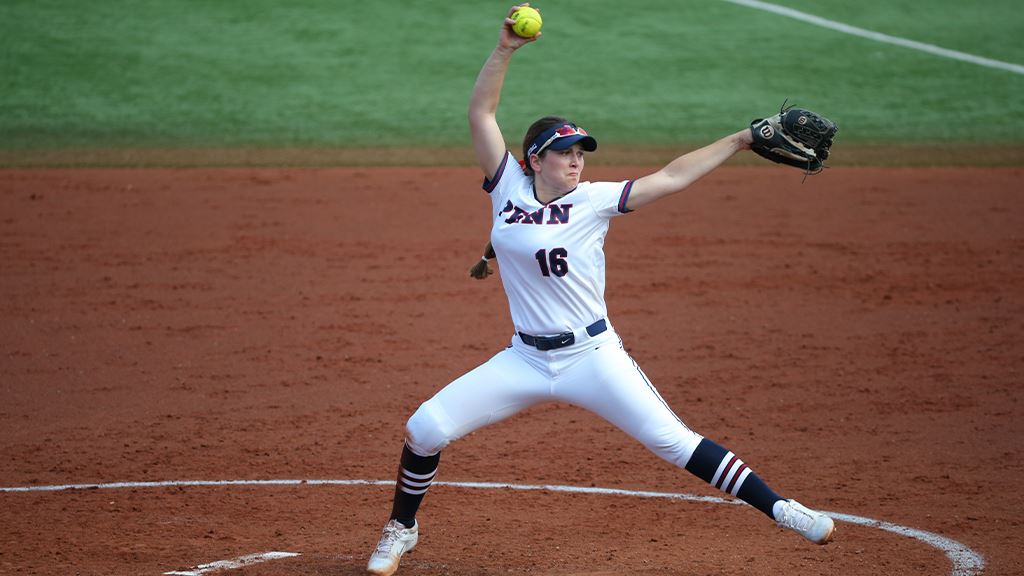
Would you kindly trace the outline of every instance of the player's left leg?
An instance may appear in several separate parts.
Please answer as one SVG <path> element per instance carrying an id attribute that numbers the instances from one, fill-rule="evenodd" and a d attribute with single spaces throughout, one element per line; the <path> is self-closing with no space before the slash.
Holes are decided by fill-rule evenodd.
<path id="1" fill-rule="evenodd" d="M 795 531 L 814 543 L 825 544 L 832 540 L 834 533 L 834 521 L 826 515 L 807 508 L 794 500 L 782 498 L 777 494 L 734 453 L 706 438 L 702 438 L 684 467 L 688 471 L 722 491 L 739 498 L 758 509 L 774 520 L 782 527 Z"/>
<path id="2" fill-rule="evenodd" d="M 777 494 L 734 453 L 689 429 L 670 408 L 640 368 L 624 350 L 616 335 L 613 340 L 604 342 L 573 367 L 571 378 L 562 379 L 557 395 L 604 418 L 638 440 L 660 457 L 700 478 L 720 490 L 744 501 L 785 527 L 792 529 L 814 542 L 821 544 L 831 540 L 834 524 L 826 515 L 808 509 Z"/>

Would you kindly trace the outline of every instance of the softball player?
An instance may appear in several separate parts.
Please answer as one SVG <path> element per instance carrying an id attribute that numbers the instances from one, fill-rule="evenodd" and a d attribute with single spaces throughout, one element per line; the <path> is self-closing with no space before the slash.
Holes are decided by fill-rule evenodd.
<path id="1" fill-rule="evenodd" d="M 564 401 L 594 412 L 632 436 L 662 458 L 762 511 L 777 523 L 820 545 L 830 541 L 835 526 L 829 517 L 777 495 L 735 454 L 689 429 L 668 406 L 640 368 L 626 352 L 608 317 L 604 299 L 605 263 L 603 244 L 611 220 L 683 189 L 752 143 L 750 131 L 745 129 L 678 158 L 654 174 L 623 182 L 581 182 L 586 153 L 597 149 L 596 139 L 565 118 L 545 117 L 532 124 L 524 138 L 522 166 L 508 151 L 495 117 L 504 77 L 514 51 L 537 38 L 524 39 L 511 32 L 512 20 L 506 16 L 498 44 L 479 73 L 469 106 L 469 121 L 477 160 L 485 175 L 484 188 L 491 198 L 492 238 L 515 329 L 510 345 L 485 363 L 452 382 L 419 407 L 408 421 L 391 516 L 369 561 L 368 572 L 377 575 L 393 575 L 403 554 L 415 546 L 418 538 L 417 509 L 435 477 L 441 450 L 457 438 L 544 401 Z"/>

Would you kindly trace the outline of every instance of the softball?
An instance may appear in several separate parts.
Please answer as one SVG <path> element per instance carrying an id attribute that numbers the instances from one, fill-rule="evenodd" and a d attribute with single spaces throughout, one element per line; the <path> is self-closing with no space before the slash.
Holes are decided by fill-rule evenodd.
<path id="1" fill-rule="evenodd" d="M 540 13 L 535 9 L 527 6 L 523 6 L 517 10 L 510 16 L 514 21 L 512 29 L 518 36 L 526 38 L 531 38 L 537 35 L 540 30 L 543 23 Z"/>

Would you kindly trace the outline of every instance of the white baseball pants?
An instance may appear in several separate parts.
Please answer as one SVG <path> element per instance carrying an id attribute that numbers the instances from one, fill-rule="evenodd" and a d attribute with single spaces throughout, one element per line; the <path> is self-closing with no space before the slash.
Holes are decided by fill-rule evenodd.
<path id="1" fill-rule="evenodd" d="M 531 406 L 548 401 L 564 401 L 588 410 L 602 417 L 640 442 L 663 459 L 681 468 L 685 467 L 702 437 L 689 429 L 672 411 L 636 363 L 625 351 L 617 334 L 609 326 L 608 330 L 594 337 L 582 334 L 573 345 L 549 351 L 539 351 L 513 336 L 512 344 L 485 363 L 452 382 L 418 408 L 406 424 L 406 442 L 415 455 L 426 456 L 437 454 L 451 442 L 473 431 L 511 416 Z"/>

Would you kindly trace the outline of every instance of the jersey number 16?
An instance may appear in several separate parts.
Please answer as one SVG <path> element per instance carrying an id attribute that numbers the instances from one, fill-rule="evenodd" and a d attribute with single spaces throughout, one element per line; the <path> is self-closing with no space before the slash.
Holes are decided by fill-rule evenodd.
<path id="1" fill-rule="evenodd" d="M 542 275 L 549 278 L 552 274 L 557 277 L 564 277 L 568 272 L 568 263 L 566 259 L 568 255 L 567 250 L 559 247 L 551 249 L 550 252 L 544 249 L 538 250 L 535 255 L 535 257 L 539 264 Z"/>

